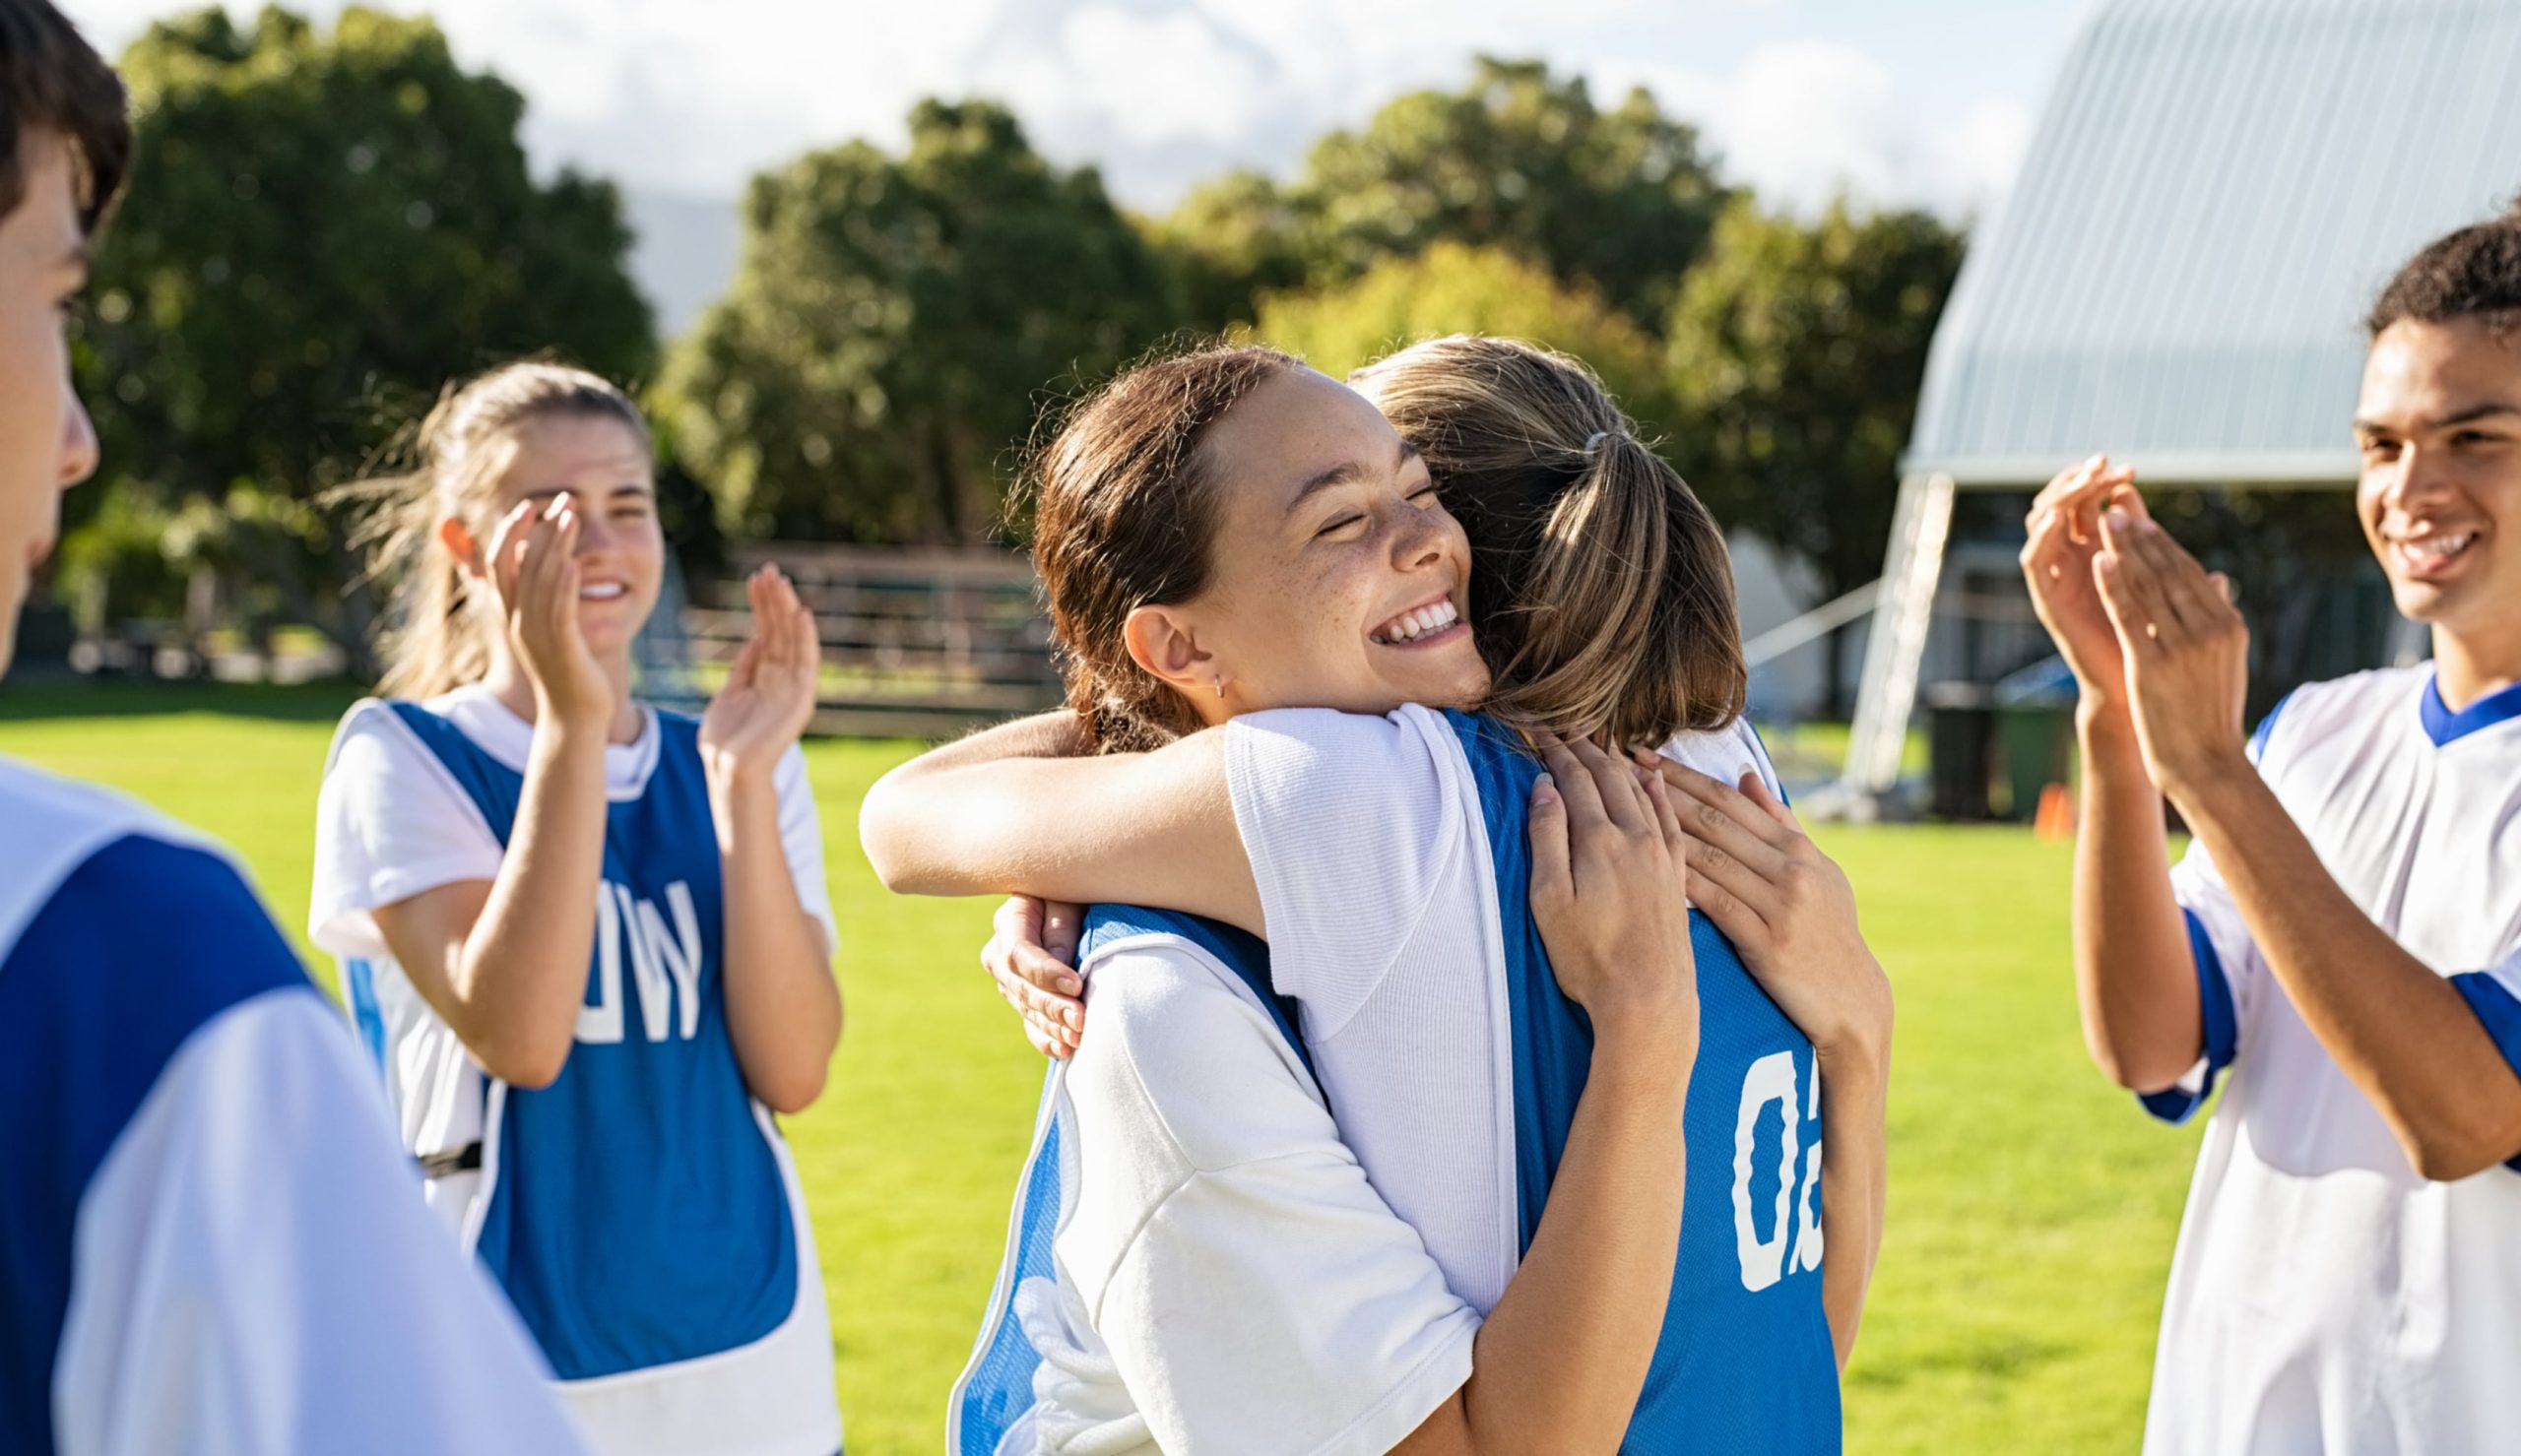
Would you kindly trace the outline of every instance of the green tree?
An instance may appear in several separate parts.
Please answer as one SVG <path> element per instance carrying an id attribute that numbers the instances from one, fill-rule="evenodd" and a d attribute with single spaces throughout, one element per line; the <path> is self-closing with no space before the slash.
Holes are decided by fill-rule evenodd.
<path id="1" fill-rule="evenodd" d="M 1147 232 L 1173 272 L 1182 295 L 1186 321 L 1199 328 L 1218 332 L 1254 321 L 1260 293 L 1302 285 L 1308 275 L 1303 241 L 1308 212 L 1297 195 L 1281 188 L 1264 173 L 1241 168 L 1194 189 L 1166 219 L 1147 225 Z"/>
<path id="2" fill-rule="evenodd" d="M 1202 328 L 1223 329 L 1255 320 L 1260 294 L 1293 286 L 1329 287 L 1349 281 L 1387 259 L 1412 257 L 1442 240 L 1498 248 L 1531 260 L 1563 284 L 1588 284 L 1644 327 L 1660 328 L 1684 270 L 1699 256 L 1727 196 L 1691 126 L 1663 114 L 1643 89 L 1608 110 L 1596 105 L 1582 79 L 1553 77 L 1543 63 L 1482 56 L 1463 89 L 1407 94 L 1384 105 L 1361 129 L 1331 132 L 1316 143 L 1299 177 L 1282 186 L 1261 173 L 1238 170 L 1197 189 L 1148 231 L 1181 279 L 1189 320 Z"/>
<path id="3" fill-rule="evenodd" d="M 1609 110 L 1596 106 L 1582 79 L 1553 77 L 1543 63 L 1481 57 L 1461 92 L 1419 92 L 1389 102 L 1358 132 L 1335 132 L 1316 143 L 1298 190 L 1316 281 L 1352 277 L 1385 256 L 1415 254 L 1441 238 L 1503 247 L 1542 264 L 1561 281 L 1589 280 L 1612 302 L 1652 328 L 1668 309 L 1677 280 L 1702 251 L 1726 196 L 1691 126 L 1663 114 L 1643 89 Z"/>
<path id="4" fill-rule="evenodd" d="M 1656 341 L 1587 284 L 1562 285 L 1541 268 L 1505 251 L 1443 241 L 1412 258 L 1388 259 L 1351 283 L 1313 292 L 1264 294 L 1256 331 L 1263 340 L 1304 355 L 1314 366 L 1336 377 L 1420 339 L 1458 332 L 1521 339 L 1584 359 L 1649 433 L 1666 433 L 1674 418 Z"/>
<path id="5" fill-rule="evenodd" d="M 327 35 L 299 16 L 270 8 L 243 30 L 215 8 L 156 24 L 121 58 L 138 118 L 130 193 L 97 258 L 95 313 L 83 327 L 75 364 L 105 440 L 106 488 L 73 495 L 74 511 L 95 512 L 109 492 L 133 492 L 152 510 L 208 509 L 197 561 L 284 565 L 258 584 L 279 591 L 278 611 L 324 626 L 354 646 L 366 624 L 366 600 L 340 535 L 306 502 L 363 463 L 450 378 L 522 353 L 552 350 L 617 378 L 636 378 L 654 365 L 652 320 L 623 267 L 629 239 L 613 187 L 564 173 L 547 186 L 532 180 L 517 136 L 523 98 L 497 77 L 461 70 L 433 23 L 353 7 Z"/>
<path id="6" fill-rule="evenodd" d="M 1881 568 L 1896 494 L 1898 459 L 1907 439 L 1931 336 L 1963 255 L 1964 237 L 1924 212 L 1886 212 L 1858 218 L 1842 202 L 1813 223 L 1762 214 L 1745 201 L 1720 219 L 1707 255 L 1687 278 L 1670 318 L 1667 356 L 1671 386 L 1688 424 L 1678 439 L 1681 468 L 1727 529 L 1746 529 L 1812 565 L 1825 593 L 1835 596 L 1873 580 Z M 1842 703 L 1836 642 L 1830 651 L 1829 697 L 1834 712 Z"/>
<path id="7" fill-rule="evenodd" d="M 730 294 L 713 306 L 669 362 L 668 379 L 687 459 L 718 486 L 722 523 L 737 531 L 872 542 L 984 541 L 994 532 L 1013 459 L 1043 390 L 1067 376 L 1099 376 L 1175 326 L 1179 311 L 1161 259 L 1110 203 L 1094 170 L 1057 171 L 1031 149 L 1014 117 L 995 103 L 927 101 L 912 110 L 908 151 L 898 158 L 863 142 L 815 153 L 754 179 L 745 198 L 743 261 Z"/>

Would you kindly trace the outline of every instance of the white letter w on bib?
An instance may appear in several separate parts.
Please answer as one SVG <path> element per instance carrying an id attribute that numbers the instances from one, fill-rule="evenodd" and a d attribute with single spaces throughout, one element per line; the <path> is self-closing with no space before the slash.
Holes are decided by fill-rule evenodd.
<path id="1" fill-rule="evenodd" d="M 574 1033 L 577 1043 L 599 1045 L 620 1043 L 625 1032 L 621 991 L 622 964 L 627 955 L 646 1041 L 668 1041 L 679 1001 L 679 1040 L 695 1038 L 700 1010 L 698 988 L 702 960 L 697 915 L 687 884 L 678 881 L 668 886 L 665 899 L 673 919 L 672 931 L 654 902 L 634 898 L 626 888 L 607 881 L 600 887 L 595 1002 L 581 1006 Z"/>

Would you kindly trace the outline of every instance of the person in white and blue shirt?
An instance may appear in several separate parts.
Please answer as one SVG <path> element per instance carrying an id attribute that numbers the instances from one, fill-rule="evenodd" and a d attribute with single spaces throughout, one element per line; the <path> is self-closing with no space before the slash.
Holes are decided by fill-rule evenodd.
<path id="1" fill-rule="evenodd" d="M 60 1453 L 577 1451 L 580 1437 L 549 1393 L 541 1358 L 488 1281 L 463 1261 L 420 1202 L 419 1180 L 339 1013 L 306 976 L 234 863 L 218 849 L 129 800 L 0 760 L 0 1450 Z"/>
<path id="2" fill-rule="evenodd" d="M 596 1451 L 630 1456 L 827 1456 L 842 1445 L 823 1284 L 801 1182 L 776 1117 L 801 1111 L 820 1094 L 841 1027 L 820 832 L 798 738 L 812 709 L 818 653 L 811 616 L 775 570 L 748 584 L 755 633 L 701 719 L 656 710 L 631 693 L 630 646 L 657 601 L 664 560 L 647 428 L 632 403 L 607 380 L 550 363 L 499 367 L 449 395 L 422 429 L 420 470 L 372 489 L 387 549 L 406 539 L 398 610 L 413 629 L 389 639 L 387 697 L 358 704 L 342 721 L 319 792 L 310 938 L 339 957 L 356 1022 L 388 1088 L 405 1145 L 428 1176 L 427 1204 L 512 1299 Z"/>
<path id="3" fill-rule="evenodd" d="M 2411 260 L 2380 297 L 2353 430 L 2363 460 L 2355 508 L 2403 614 L 2431 628 L 2432 663 L 2301 686 L 2243 736 L 2248 633 L 2231 594 L 2148 518 L 2130 474 L 2098 459 L 2059 477 L 2036 506 L 2024 564 L 2042 615 L 2081 682 L 2085 815 L 2077 860 L 2076 971 L 2088 1043 L 2103 1068 L 2161 1117 L 2184 1120 L 2223 1088 L 2206 1128 L 2165 1301 L 2145 1443 L 2158 1456 L 2246 1456 L 2306 1451 L 2468 1453 L 2511 1449 L 2521 1419 L 2521 215 L 2447 235 Z M 2161 804 L 2166 795 L 2196 838 L 2176 868 L 2165 864 Z"/>
<path id="4" fill-rule="evenodd" d="M 287 1453 L 573 1452 L 582 1448 L 514 1314 L 430 1220 L 358 1049 L 224 851 L 133 801 L 0 758 L 0 1451 L 114 1456 L 174 1451 Z M 96 468 L 96 435 L 67 382 L 62 304 L 84 284 L 87 235 L 116 189 L 128 145 L 121 87 L 101 60 L 45 0 L 0 0 L 0 673 L 5 673 L 29 573 L 53 541 L 59 496 Z"/>

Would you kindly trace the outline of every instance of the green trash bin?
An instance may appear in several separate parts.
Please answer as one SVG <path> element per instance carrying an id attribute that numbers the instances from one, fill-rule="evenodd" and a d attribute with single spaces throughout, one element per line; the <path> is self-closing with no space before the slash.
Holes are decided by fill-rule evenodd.
<path id="1" fill-rule="evenodd" d="M 2006 790 L 2007 800 L 1997 811 L 2008 820 L 2029 821 L 2036 815 L 2043 789 L 2068 782 L 2074 735 L 2074 705 L 2048 699 L 1999 704 L 1995 710 L 1999 784 Z"/>
<path id="2" fill-rule="evenodd" d="M 1928 812 L 1938 819 L 1979 822 L 1991 817 L 1990 795 L 1994 750 L 1994 700 L 1990 688 L 1963 680 L 1930 684 L 1920 693 L 1928 714 Z"/>

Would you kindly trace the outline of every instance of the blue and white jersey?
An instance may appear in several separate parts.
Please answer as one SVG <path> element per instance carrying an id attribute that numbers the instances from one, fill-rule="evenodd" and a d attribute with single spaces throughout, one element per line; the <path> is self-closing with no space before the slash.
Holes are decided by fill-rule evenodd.
<path id="1" fill-rule="evenodd" d="M 1479 1315 L 1452 1290 L 1416 1233 L 1390 1210 L 1338 1134 L 1285 1002 L 1271 989 L 1267 952 L 1253 936 L 1186 915 L 1105 905 L 1088 916 L 1080 960 L 1094 1029 L 1072 1061 L 1053 1064 L 1010 1226 L 1006 1256 L 969 1365 L 949 1403 L 947 1448 L 957 1456 L 1134 1456 L 1303 1451 L 1327 1456 L 1380 1456 L 1468 1380 Z"/>
<path id="2" fill-rule="evenodd" d="M 433 1226 L 356 1046 L 225 855 L 128 799 L 0 761 L 0 1451 L 83 1455 L 172 1451 L 567 1453 L 581 1448 L 513 1314 Z"/>
<path id="3" fill-rule="evenodd" d="M 1236 814 L 1260 891 L 1276 988 L 1299 1002 L 1303 1032 L 1340 1131 L 1389 1204 L 1418 1229 L 1454 1288 L 1480 1310 L 1493 1306 L 1537 1226 L 1590 1062 L 1588 1023 L 1560 993 L 1528 913 L 1526 811 L 1538 765 L 1489 720 L 1408 707 L 1382 719 L 1303 709 L 1246 715 L 1226 727 L 1228 770 Z M 1728 943 L 1693 913 L 1703 1039 L 1687 1110 L 1688 1195 L 1666 1324 L 1625 1448 L 1637 1452 L 1738 1449 L 1784 1452 L 1837 1450 L 1841 1427 L 1836 1359 L 1822 1299 L 1819 1088 L 1812 1045 L 1757 986 Z M 1774 775 L 1748 725 L 1677 740 L 1665 753 L 1723 780 Z"/>
<path id="4" fill-rule="evenodd" d="M 611 750 L 598 923 L 573 1045 L 558 1077 L 544 1089 L 518 1089 L 485 1076 L 387 954 L 368 912 L 443 883 L 493 877 L 521 803 L 531 728 L 476 689 L 430 704 L 361 703 L 339 732 L 321 805 L 315 919 L 318 942 L 345 954 L 344 979 L 358 1029 L 383 1066 L 410 1149 L 431 1172 L 435 1207 L 509 1296 L 597 1449 L 610 1453 L 743 1452 L 771 1456 L 826 1456 L 841 1445 L 827 1319 L 810 1227 L 784 1138 L 744 1083 L 728 1025 L 724 989 L 721 861 L 693 720 L 650 712 L 638 742 Z"/>
<path id="5" fill-rule="evenodd" d="M 2521 1316 L 2521 1161 L 2449 1184 L 2420 1178 L 2374 1107 L 2312 1033 L 2270 970 L 2209 852 L 2194 846 L 2172 874 L 2199 971 L 2206 1051 L 2183 1085 L 2145 1101 L 2157 1114 L 2178 1121 L 2196 1110 L 2220 1076 L 2226 1087 L 2206 1129 L 2165 1298 L 2145 1444 L 2151 1453 L 2471 1452 L 2511 1449 L 2521 1428 L 2521 1384 L 2511 1377 Z M 2404 949 L 2454 982 L 2507 1057 L 2521 1067 L 2521 687 L 2495 693 L 2455 715 L 2441 701 L 2429 666 L 2368 673 L 2299 688 L 2260 725 L 2250 748 L 2260 772 L 2348 896 Z"/>

